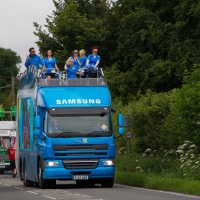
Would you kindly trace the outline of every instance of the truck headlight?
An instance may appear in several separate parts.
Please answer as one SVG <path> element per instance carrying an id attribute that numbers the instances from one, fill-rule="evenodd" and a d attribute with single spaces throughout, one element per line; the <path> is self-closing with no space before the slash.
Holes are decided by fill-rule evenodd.
<path id="1" fill-rule="evenodd" d="M 112 160 L 104 160 L 103 163 L 105 165 L 110 166 L 114 165 L 114 161 Z"/>
<path id="2" fill-rule="evenodd" d="M 60 164 L 57 162 L 49 161 L 51 162 L 46 162 L 46 166 L 58 166 Z"/>

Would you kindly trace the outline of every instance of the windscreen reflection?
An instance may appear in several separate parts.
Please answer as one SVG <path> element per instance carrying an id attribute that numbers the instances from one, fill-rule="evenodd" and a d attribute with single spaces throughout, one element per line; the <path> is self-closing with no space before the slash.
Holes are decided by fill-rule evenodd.
<path id="1" fill-rule="evenodd" d="M 107 137 L 112 135 L 112 129 L 110 117 L 110 113 L 105 116 L 101 117 L 102 116 L 66 116 L 60 115 L 62 116 L 56 115 L 48 115 L 48 136 L 54 138 L 58 137 L 56 138 L 62 137 L 60 138 L 75 137 Z"/>

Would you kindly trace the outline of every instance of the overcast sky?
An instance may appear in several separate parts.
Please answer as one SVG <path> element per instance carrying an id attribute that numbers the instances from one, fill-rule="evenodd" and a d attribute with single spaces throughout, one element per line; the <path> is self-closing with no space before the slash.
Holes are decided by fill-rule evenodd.
<path id="1" fill-rule="evenodd" d="M 46 19 L 47 15 L 51 15 L 53 10 L 55 10 L 54 4 L 53 4 L 52 0 L 0 0 L 1 5 L 0 6 L 0 46 L 4 48 L 9 48 L 14 51 L 20 56 L 22 60 L 21 67 L 21 73 L 25 70 L 24 64 L 26 57 L 26 52 L 28 55 L 28 49 L 33 46 L 36 50 L 36 53 L 38 53 L 38 48 L 36 44 L 37 38 L 32 32 L 36 30 L 33 26 L 33 22 L 37 22 L 38 24 L 42 25 L 46 24 Z"/>

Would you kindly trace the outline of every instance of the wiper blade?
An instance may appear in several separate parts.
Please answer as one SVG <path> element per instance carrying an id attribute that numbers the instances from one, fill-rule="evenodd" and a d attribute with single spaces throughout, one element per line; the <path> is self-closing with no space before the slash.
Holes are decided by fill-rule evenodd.
<path id="1" fill-rule="evenodd" d="M 55 138 L 66 134 L 69 133 L 73 133 L 70 131 L 67 131 L 63 132 L 55 136 Z"/>
<path id="2" fill-rule="evenodd" d="M 66 136 L 67 135 L 68 137 L 72 137 L 74 134 L 81 133 L 79 132 L 78 132 L 67 131 L 63 132 L 55 136 L 55 138 L 62 136 Z M 71 135 L 69 135 L 67 134 L 71 133 Z"/>
<path id="3" fill-rule="evenodd" d="M 96 137 L 100 137 L 104 134 L 107 133 L 111 134 L 109 133 L 113 133 L 111 131 L 107 132 L 109 131 L 93 131 L 91 132 L 84 137 L 91 136 Z"/>

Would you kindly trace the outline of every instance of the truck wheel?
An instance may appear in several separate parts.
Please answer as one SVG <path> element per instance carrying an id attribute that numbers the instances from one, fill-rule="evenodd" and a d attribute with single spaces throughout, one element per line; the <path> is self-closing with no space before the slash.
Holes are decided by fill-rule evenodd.
<path id="1" fill-rule="evenodd" d="M 25 187 L 30 187 L 34 185 L 34 182 L 31 181 L 27 179 L 27 174 L 26 170 L 27 172 L 26 168 L 26 164 L 24 164 L 23 175 L 23 183 Z"/>
<path id="2" fill-rule="evenodd" d="M 105 179 L 101 182 L 101 186 L 104 188 L 112 188 L 114 184 L 114 178 L 110 178 L 112 179 Z"/>
<path id="3" fill-rule="evenodd" d="M 4 174 L 5 170 L 4 169 L 0 169 L 0 174 Z"/>
<path id="4" fill-rule="evenodd" d="M 41 161 L 39 161 L 38 172 L 38 185 L 41 189 L 45 189 L 47 186 L 47 180 L 43 179 L 43 173 Z"/>

